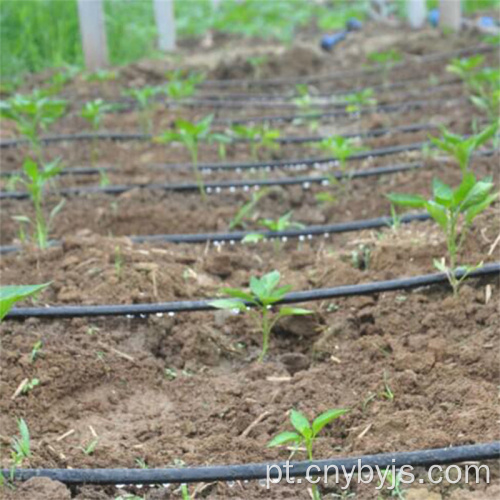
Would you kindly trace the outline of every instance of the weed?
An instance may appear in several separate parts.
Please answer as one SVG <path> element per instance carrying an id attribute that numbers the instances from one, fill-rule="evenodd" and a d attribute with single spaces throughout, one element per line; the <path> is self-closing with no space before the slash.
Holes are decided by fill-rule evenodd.
<path id="1" fill-rule="evenodd" d="M 262 148 L 266 148 L 268 150 L 274 150 L 279 149 L 279 145 L 276 141 L 280 136 L 280 131 L 277 129 L 271 129 L 267 123 L 263 125 L 254 126 L 234 125 L 231 129 L 235 136 L 250 142 L 251 154 L 253 161 L 259 161 L 259 152 Z"/>
<path id="2" fill-rule="evenodd" d="M 25 383 L 22 389 L 22 394 L 26 394 L 33 390 L 34 388 L 40 384 L 40 380 L 38 378 L 34 378 Z"/>
<path id="3" fill-rule="evenodd" d="M 208 115 L 207 117 L 195 123 L 180 119 L 175 122 L 175 131 L 168 131 L 154 139 L 155 142 L 164 144 L 171 143 L 182 143 L 190 153 L 195 177 L 202 200 L 206 199 L 204 184 L 201 174 L 198 167 L 198 161 L 199 145 L 201 141 L 208 141 L 210 137 L 210 129 L 213 118 L 213 115 Z"/>
<path id="4" fill-rule="evenodd" d="M 147 464 L 146 459 L 142 458 L 137 458 L 135 461 L 138 466 L 142 469 L 148 469 L 149 467 Z"/>
<path id="5" fill-rule="evenodd" d="M 26 298 L 33 296 L 50 285 L 50 282 L 39 285 L 14 285 L 0 286 L 0 323 L 16 303 Z"/>
<path id="6" fill-rule="evenodd" d="M 97 437 L 85 446 L 81 446 L 79 447 L 85 455 L 89 456 L 93 455 L 99 442 L 99 438 Z"/>
<path id="7" fill-rule="evenodd" d="M 14 217 L 22 224 L 34 225 L 34 231 L 33 238 L 40 249 L 45 249 L 48 245 L 49 232 L 52 221 L 64 205 L 65 199 L 61 200 L 51 211 L 47 221 L 42 206 L 45 186 L 49 180 L 57 175 L 61 172 L 62 168 L 58 159 L 46 165 L 40 170 L 36 162 L 28 158 L 23 165 L 23 171 L 26 176 L 19 179 L 22 184 L 24 184 L 28 192 L 35 211 L 35 222 L 25 216 L 18 216 Z"/>
<path id="8" fill-rule="evenodd" d="M 40 354 L 40 352 L 43 346 L 43 344 L 41 340 L 38 340 L 38 341 L 34 343 L 30 356 L 30 362 L 33 363 L 34 363 L 36 359 Z"/>
<path id="9" fill-rule="evenodd" d="M 250 292 L 246 292 L 242 290 L 233 288 L 224 288 L 220 291 L 231 298 L 215 300 L 208 303 L 215 308 L 243 311 L 250 314 L 256 322 L 262 332 L 263 338 L 262 347 L 262 351 L 258 359 L 260 363 L 263 359 L 267 352 L 269 344 L 269 338 L 273 327 L 280 318 L 287 316 L 311 314 L 312 311 L 305 309 L 283 306 L 278 309 L 277 314 L 272 315 L 271 309 L 273 305 L 282 300 L 292 287 L 288 285 L 277 288 L 280 280 L 280 273 L 277 271 L 273 271 L 259 278 L 255 277 L 251 277 L 250 282 Z M 252 306 L 256 309 L 247 308 L 247 304 Z"/>
<path id="10" fill-rule="evenodd" d="M 458 259 L 473 221 L 482 212 L 498 197 L 498 193 L 491 194 L 493 183 L 490 177 L 478 181 L 473 173 L 467 170 L 463 170 L 463 176 L 460 184 L 455 190 L 435 177 L 432 185 L 433 193 L 433 198 L 428 200 L 419 195 L 391 194 L 387 196 L 391 203 L 412 208 L 425 208 L 430 216 L 434 219 L 442 230 L 446 238 L 448 265 L 445 258 L 433 260 L 435 267 L 446 274 L 453 290 L 454 296 L 458 294 L 459 287 L 468 274 L 482 265 L 482 263 L 472 266 L 462 266 L 465 272 L 460 279 L 456 277 Z M 467 162 L 461 164 L 467 166 Z"/>
<path id="11" fill-rule="evenodd" d="M 292 409 L 290 413 L 290 421 L 295 431 L 288 431 L 280 433 L 269 442 L 268 447 L 273 447 L 293 443 L 297 448 L 303 444 L 305 446 L 308 460 L 313 462 L 313 445 L 318 435 L 324 427 L 348 412 L 350 410 L 344 409 L 332 409 L 325 412 L 316 417 L 311 424 L 305 415 L 296 410 Z M 320 500 L 321 496 L 316 484 L 312 484 L 313 500 Z"/>
<path id="12" fill-rule="evenodd" d="M 384 388 L 382 392 L 380 393 L 381 397 L 391 402 L 394 401 L 394 394 L 389 385 L 387 374 L 388 373 L 384 372 L 383 380 Z"/>
<path id="13" fill-rule="evenodd" d="M 47 130 L 48 126 L 52 124 L 63 116 L 67 104 L 65 100 L 58 100 L 45 97 L 39 92 L 35 92 L 31 95 L 17 95 L 6 101 L 0 101 L 0 117 L 6 119 L 14 121 L 19 132 L 28 139 L 32 148 L 34 155 L 43 163 L 43 159 L 40 138 L 41 133 Z"/>
<path id="14" fill-rule="evenodd" d="M 16 469 L 22 465 L 25 460 L 31 458 L 31 444 L 29 428 L 26 422 L 23 418 L 19 418 L 17 421 L 19 433 L 20 437 L 15 436 L 12 438 L 11 449 L 11 453 L 12 465 L 10 469 L 10 480 L 13 481 L 15 472 Z"/>
<path id="15" fill-rule="evenodd" d="M 123 95 L 133 97 L 139 105 L 141 128 L 144 134 L 151 132 L 152 126 L 152 115 L 154 108 L 154 98 L 164 90 L 160 87 L 147 86 L 145 87 L 134 89 L 130 89 L 123 92 Z"/>
<path id="16" fill-rule="evenodd" d="M 380 470 L 381 475 L 385 475 L 385 481 L 387 481 L 389 485 L 388 487 L 389 495 L 390 497 L 395 498 L 399 500 L 405 500 L 406 496 L 404 492 L 401 487 L 401 471 L 396 472 L 395 475 L 390 469 Z M 378 486 L 381 487 L 382 485 L 379 480 Z"/>
<path id="17" fill-rule="evenodd" d="M 498 123 L 494 123 L 475 135 L 465 137 L 452 133 L 443 127 L 441 128 L 442 138 L 430 137 L 431 142 L 441 150 L 450 154 L 456 159 L 463 174 L 468 170 L 471 155 L 479 146 L 485 143 L 495 135 L 498 129 Z"/>

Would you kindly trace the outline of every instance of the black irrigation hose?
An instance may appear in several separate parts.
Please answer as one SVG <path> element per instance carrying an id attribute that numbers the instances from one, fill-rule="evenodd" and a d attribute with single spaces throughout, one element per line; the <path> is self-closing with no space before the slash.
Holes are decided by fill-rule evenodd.
<path id="1" fill-rule="evenodd" d="M 14 469 L 14 481 L 25 481 L 34 477 L 46 477 L 70 485 L 90 484 L 103 485 L 126 485 L 141 484 L 145 485 L 164 484 L 267 479 L 268 475 L 272 479 L 279 477 L 285 473 L 285 462 L 272 462 L 268 463 L 256 463 L 241 465 L 229 465 L 160 469 Z M 290 462 L 289 477 L 304 477 L 309 473 L 313 476 L 313 472 L 326 473 L 328 466 L 331 471 L 359 472 L 361 466 L 383 469 L 394 466 L 397 470 L 404 466 L 421 467 L 430 467 L 435 465 L 458 464 L 464 462 L 478 462 L 500 458 L 500 441 L 489 442 L 489 443 L 405 452 L 401 452 L 307 461 Z M 11 471 L 3 468 L 2 474 L 9 479 Z M 281 472 L 278 476 L 278 466 Z M 317 469 L 310 469 L 314 465 Z"/>
<path id="2" fill-rule="evenodd" d="M 68 318 L 106 316 L 145 316 L 155 314 L 215 310 L 209 303 L 211 299 L 204 300 L 168 302 L 148 304 L 104 305 L 82 306 L 60 306 L 13 308 L 3 320 L 16 319 L 24 319 L 33 317 L 44 318 Z M 415 288 L 447 283 L 449 279 L 445 273 L 434 273 L 414 277 L 336 287 L 288 293 L 278 304 L 287 304 L 312 301 L 327 300 L 342 297 L 376 294 L 399 290 L 407 290 Z M 469 274 L 468 279 L 500 274 L 500 262 L 488 263 Z M 459 269 L 456 273 L 457 279 L 463 276 L 464 270 Z"/>
<path id="3" fill-rule="evenodd" d="M 326 73 L 312 76 L 298 77 L 293 76 L 280 78 L 252 80 L 242 79 L 212 80 L 205 80 L 200 84 L 200 88 L 223 88 L 235 85 L 249 86 L 284 85 L 295 85 L 301 83 L 308 83 L 337 80 L 348 80 L 355 76 L 359 76 L 382 72 L 383 66 L 377 66 L 368 68 L 359 68 L 352 70 L 342 71 L 338 71 L 334 73 Z M 418 61 L 403 61 L 392 66 L 391 70 L 396 70 L 413 63 L 417 65 L 435 62 L 454 57 L 463 57 L 474 54 L 493 52 L 499 48 L 499 45 L 479 45 L 479 46 L 438 53 L 420 57 Z"/>
<path id="4" fill-rule="evenodd" d="M 65 134 L 41 137 L 41 143 L 53 143 L 70 141 L 103 140 L 119 141 L 150 140 L 153 138 L 153 134 L 113 132 L 98 132 L 100 133 L 83 132 L 85 133 Z M 440 124 L 423 123 L 425 124 L 412 124 L 386 128 L 377 128 L 369 130 L 339 134 L 343 137 L 348 138 L 358 137 L 363 138 L 377 137 L 388 134 L 397 133 L 411 133 L 426 130 L 432 130 L 438 128 Z M 297 144 L 321 141 L 330 136 L 290 136 L 277 138 L 275 142 L 282 144 Z M 7 148 L 20 146 L 28 143 L 27 139 L 17 138 L 0 141 L 0 148 Z M 0 176 L 13 175 L 16 172 L 0 172 Z M 235 138 L 232 142 L 250 142 L 246 140 Z M 90 172 L 91 167 L 80 167 L 86 173 Z M 99 171 L 99 168 L 94 168 L 95 171 Z"/>
<path id="5" fill-rule="evenodd" d="M 194 192 L 199 191 L 199 184 L 191 182 L 186 183 L 158 183 L 100 186 L 85 186 L 66 188 L 46 193 L 61 196 L 71 196 L 97 194 L 118 195 L 136 189 L 176 192 Z M 204 189 L 207 194 L 220 192 L 224 189 L 234 190 L 241 188 L 248 190 L 253 187 L 302 185 L 306 189 L 312 184 L 329 184 L 329 178 L 325 176 L 298 176 L 288 178 L 276 179 L 230 180 L 226 181 L 204 182 Z M 346 177 L 355 178 L 360 178 L 392 174 L 423 167 L 421 163 L 412 163 L 355 171 L 349 173 L 333 172 L 330 174 L 339 180 Z M 23 191 L 0 191 L 0 200 L 24 200 L 30 198 L 29 192 Z"/>
<path id="6" fill-rule="evenodd" d="M 385 216 L 371 219 L 358 220 L 325 225 L 316 225 L 310 226 L 300 229 L 290 229 L 283 231 L 276 232 L 268 231 L 259 231 L 266 239 L 281 238 L 289 238 L 310 239 L 314 236 L 323 235 L 325 238 L 332 234 L 382 228 L 390 226 L 394 222 L 392 217 Z M 212 242 L 215 244 L 224 244 L 224 242 L 234 243 L 241 240 L 249 234 L 255 233 L 257 231 L 232 231 L 234 232 L 222 233 L 166 234 L 129 236 L 129 238 L 134 244 L 149 243 L 180 243 L 192 244 Z M 409 214 L 402 215 L 399 219 L 399 223 L 409 223 L 415 221 L 425 221 L 430 219 L 429 215 L 425 213 Z M 0 246 L 0 254 L 5 254 L 20 251 L 23 247 L 16 245 Z M 61 242 L 57 240 L 50 240 L 50 247 L 61 246 Z"/>

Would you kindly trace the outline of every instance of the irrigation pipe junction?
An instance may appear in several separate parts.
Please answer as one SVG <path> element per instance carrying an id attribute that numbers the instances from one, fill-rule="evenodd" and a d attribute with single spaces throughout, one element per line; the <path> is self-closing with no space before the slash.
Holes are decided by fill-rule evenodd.
<path id="1" fill-rule="evenodd" d="M 109 316 L 146 317 L 151 314 L 158 314 L 216 310 L 209 302 L 214 298 L 194 301 L 182 301 L 146 304 L 103 305 L 85 306 L 59 306 L 14 308 L 5 316 L 4 320 L 35 318 L 67 318 Z M 287 293 L 276 305 L 323 300 L 327 300 L 335 298 L 375 294 L 400 290 L 408 290 L 416 288 L 447 283 L 449 279 L 445 273 L 435 273 L 413 277 L 352 285 L 345 285 L 337 287 Z M 500 262 L 486 264 L 480 268 L 468 274 L 466 279 L 500 275 Z M 456 278 L 461 278 L 465 272 L 462 268 L 455 272 Z M 253 304 L 246 303 L 250 308 Z"/>
<path id="2" fill-rule="evenodd" d="M 70 485 L 90 484 L 107 485 L 142 485 L 169 484 L 222 481 L 249 480 L 266 479 L 268 475 L 274 479 L 279 477 L 277 468 L 281 469 L 281 475 L 285 472 L 285 461 L 258 464 L 230 465 L 161 469 L 16 469 L 12 472 L 15 481 L 25 481 L 34 477 L 46 477 Z M 481 444 L 403 452 L 308 461 L 290 462 L 289 477 L 304 477 L 313 465 L 317 471 L 324 471 L 328 467 L 349 473 L 358 471 L 358 465 L 381 469 L 393 466 L 397 469 L 405 465 L 416 467 L 429 467 L 434 465 L 458 464 L 463 462 L 491 460 L 500 458 L 500 441 Z M 2 473 L 6 479 L 10 477 L 11 471 L 3 468 Z M 275 466 L 268 472 L 270 466 Z"/>

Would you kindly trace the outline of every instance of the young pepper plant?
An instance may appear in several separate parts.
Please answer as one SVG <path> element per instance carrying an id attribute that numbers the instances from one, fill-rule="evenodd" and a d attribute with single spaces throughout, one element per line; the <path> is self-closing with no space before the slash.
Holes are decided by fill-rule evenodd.
<path id="1" fill-rule="evenodd" d="M 26 298 L 33 296 L 51 284 L 49 283 L 37 285 L 12 285 L 0 286 L 0 323 L 16 303 Z"/>
<path id="2" fill-rule="evenodd" d="M 81 110 L 80 115 L 83 118 L 90 124 L 93 132 L 97 133 L 101 126 L 104 114 L 112 110 L 113 106 L 104 102 L 102 99 L 97 99 L 85 103 Z M 93 166 L 97 160 L 98 151 L 97 150 L 97 138 L 92 136 L 91 153 L 91 165 Z"/>
<path id="3" fill-rule="evenodd" d="M 495 135 L 498 129 L 498 122 L 496 122 L 486 128 L 477 134 L 466 137 L 452 133 L 445 128 L 441 128 L 442 138 L 430 137 L 430 141 L 441 150 L 453 156 L 458 163 L 463 174 L 468 170 L 471 155 L 478 147 L 485 143 Z"/>
<path id="4" fill-rule="evenodd" d="M 370 62 L 381 65 L 382 67 L 384 85 L 387 86 L 388 82 L 389 72 L 393 66 L 402 60 L 402 55 L 397 49 L 392 49 L 387 51 L 372 52 L 368 54 L 367 58 Z"/>
<path id="5" fill-rule="evenodd" d="M 447 247 L 447 259 L 434 260 L 435 267 L 442 272 L 446 273 L 454 294 L 457 295 L 461 284 L 472 271 L 481 267 L 482 263 L 472 266 L 458 266 L 458 260 L 471 226 L 475 218 L 493 203 L 498 196 L 498 193 L 491 193 L 493 186 L 492 178 L 485 178 L 479 182 L 471 171 L 466 171 L 459 186 L 455 190 L 438 179 L 434 179 L 432 187 L 433 191 L 433 198 L 428 200 L 418 195 L 411 195 L 391 193 L 387 196 L 391 203 L 405 207 L 416 208 L 425 208 L 430 216 L 435 220 L 444 233 Z M 465 270 L 459 279 L 455 273 L 460 267 Z"/>
<path id="6" fill-rule="evenodd" d="M 324 427 L 348 412 L 348 409 L 331 409 L 319 415 L 310 423 L 306 416 L 302 413 L 296 410 L 292 409 L 290 413 L 290 422 L 295 430 L 283 432 L 277 435 L 269 442 L 268 447 L 274 447 L 289 444 L 294 444 L 297 448 L 304 444 L 309 462 L 313 460 L 313 444 Z M 320 500 L 321 496 L 316 484 L 312 484 L 313 500 Z"/>
<path id="7" fill-rule="evenodd" d="M 354 115 L 360 112 L 364 108 L 369 108 L 377 106 L 377 101 L 374 96 L 374 92 L 372 88 L 368 88 L 361 91 L 349 94 L 343 97 L 346 104 L 346 112 Z"/>
<path id="8" fill-rule="evenodd" d="M 268 350 L 270 334 L 274 326 L 279 319 L 286 316 L 303 315 L 310 314 L 313 312 L 306 309 L 283 306 L 278 309 L 276 314 L 272 314 L 272 306 L 283 299 L 286 294 L 291 291 L 292 285 L 278 286 L 281 277 L 279 272 L 275 270 L 259 278 L 255 277 L 251 277 L 250 282 L 250 291 L 248 292 L 239 289 L 231 288 L 224 288 L 220 291 L 229 296 L 229 298 L 210 301 L 209 304 L 214 307 L 219 309 L 236 310 L 249 313 L 261 330 L 263 338 L 262 343 L 262 351 L 257 361 L 262 362 Z"/>
<path id="9" fill-rule="evenodd" d="M 472 56 L 468 58 L 458 58 L 452 59 L 448 65 L 446 66 L 446 70 L 450 73 L 457 75 L 463 81 L 465 86 L 470 88 L 473 80 L 475 71 L 478 67 L 482 65 L 485 59 L 483 55 L 477 54 L 479 55 Z"/>
<path id="10" fill-rule="evenodd" d="M 64 114 L 67 104 L 65 100 L 53 99 L 43 96 L 40 92 L 35 92 L 31 95 L 16 95 L 7 101 L 0 101 L 0 117 L 6 119 L 14 121 L 20 134 L 27 138 L 34 154 L 39 160 L 43 162 L 40 140 L 40 135 L 44 131 Z"/>
<path id="11" fill-rule="evenodd" d="M 22 224 L 30 224 L 34 226 L 34 233 L 33 238 L 40 249 L 45 249 L 48 245 L 49 232 L 52 220 L 62 208 L 65 200 L 61 200 L 51 211 L 47 220 L 44 213 L 43 206 L 43 201 L 45 186 L 49 180 L 60 173 L 63 167 L 60 164 L 58 159 L 46 165 L 41 170 L 36 162 L 31 159 L 26 159 L 23 165 L 23 171 L 26 177 L 20 177 L 19 180 L 27 189 L 35 211 L 35 220 L 33 221 L 25 216 L 16 216 L 13 218 Z"/>
<path id="12" fill-rule="evenodd" d="M 198 158 L 200 141 L 209 141 L 211 124 L 213 119 L 213 115 L 208 115 L 207 117 L 195 123 L 180 119 L 175 121 L 175 131 L 168 131 L 161 135 L 154 138 L 155 142 L 164 144 L 173 143 L 178 143 L 183 144 L 190 153 L 195 177 L 202 199 L 205 200 L 206 198 L 203 179 L 198 167 Z"/>
<path id="13" fill-rule="evenodd" d="M 163 91 L 160 87 L 148 86 L 146 87 L 129 89 L 123 92 L 123 96 L 128 96 L 134 98 L 138 104 L 140 112 L 140 122 L 142 131 L 146 134 L 152 131 L 152 115 L 154 108 L 154 97 Z"/>
<path id="14" fill-rule="evenodd" d="M 265 125 L 255 126 L 234 125 L 231 130 L 238 137 L 249 141 L 251 149 L 251 156 L 254 161 L 259 161 L 259 151 L 263 148 L 270 150 L 274 150 L 279 149 L 279 145 L 276 141 L 280 136 L 280 131 L 276 129 L 270 129 L 266 123 Z"/>

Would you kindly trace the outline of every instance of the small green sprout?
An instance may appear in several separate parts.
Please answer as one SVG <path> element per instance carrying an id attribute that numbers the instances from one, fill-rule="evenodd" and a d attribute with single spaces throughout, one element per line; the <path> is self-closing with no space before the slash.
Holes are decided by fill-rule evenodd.
<path id="1" fill-rule="evenodd" d="M 20 437 L 14 436 L 12 440 L 11 449 L 11 456 L 13 464 L 11 468 L 11 479 L 12 481 L 16 469 L 27 459 L 31 458 L 31 444 L 29 428 L 26 422 L 23 418 L 19 418 L 17 421 Z"/>
<path id="2" fill-rule="evenodd" d="M 444 233 L 446 240 L 448 258 L 449 264 L 446 264 L 446 259 L 434 260 L 435 267 L 442 272 L 446 273 L 454 294 L 456 296 L 463 281 L 475 269 L 481 267 L 482 263 L 472 266 L 462 266 L 464 273 L 461 278 L 457 278 L 456 274 L 459 256 L 474 219 L 494 202 L 499 193 L 491 193 L 493 186 L 491 177 L 478 181 L 473 173 L 466 170 L 459 186 L 454 190 L 436 177 L 432 183 L 433 198 L 428 200 L 419 195 L 391 194 L 387 196 L 390 202 L 396 205 L 412 208 L 425 208 L 430 216 L 435 220 Z"/>
<path id="3" fill-rule="evenodd" d="M 344 98 L 345 103 L 347 104 L 346 108 L 346 112 L 355 115 L 360 112 L 364 108 L 372 108 L 377 106 L 377 101 L 374 97 L 374 91 L 370 88 L 363 89 L 364 90 L 346 95 Z"/>
<path id="4" fill-rule="evenodd" d="M 388 484 L 389 497 L 396 498 L 399 500 L 405 500 L 406 495 L 401 486 L 402 482 L 401 482 L 402 475 L 401 471 L 397 471 L 394 475 L 390 469 L 384 469 L 379 472 L 385 477 L 385 480 Z M 382 487 L 382 483 L 379 480 L 378 484 L 379 488 Z"/>
<path id="5" fill-rule="evenodd" d="M 280 131 L 276 129 L 272 129 L 267 124 L 255 126 L 234 125 L 231 130 L 239 138 L 249 141 L 251 149 L 251 156 L 254 161 L 259 161 L 259 151 L 263 148 L 270 150 L 274 150 L 279 149 L 279 144 L 277 140 L 280 136 Z"/>
<path id="6" fill-rule="evenodd" d="M 33 390 L 34 388 L 40 384 L 40 380 L 38 378 L 34 378 L 30 380 L 29 380 L 23 385 L 22 390 L 21 389 L 22 394 L 26 394 Z"/>
<path id="7" fill-rule="evenodd" d="M 16 124 L 18 131 L 29 140 L 33 152 L 39 160 L 43 162 L 40 140 L 40 136 L 42 132 L 47 130 L 48 126 L 52 124 L 64 115 L 67 103 L 65 100 L 57 100 L 44 97 L 38 92 L 35 92 L 30 96 L 16 95 L 7 101 L 0 101 L 0 117 L 4 119 L 13 120 Z"/>
<path id="8" fill-rule="evenodd" d="M 221 161 L 224 161 L 226 158 L 226 150 L 227 146 L 233 142 L 232 136 L 222 133 L 213 133 L 209 135 L 208 142 L 210 144 L 216 143 L 218 147 L 218 155 Z"/>
<path id="9" fill-rule="evenodd" d="M 498 121 L 477 134 L 466 137 L 452 133 L 445 128 L 441 128 L 442 138 L 430 137 L 431 142 L 441 150 L 452 155 L 456 159 L 463 174 L 468 170 L 471 155 L 477 148 L 492 138 L 496 133 L 498 129 Z"/>
<path id="10" fill-rule="evenodd" d="M 38 340 L 38 341 L 34 343 L 30 356 L 30 362 L 33 363 L 34 363 L 40 352 L 43 346 L 43 344 L 41 340 Z"/>
<path id="11" fill-rule="evenodd" d="M 84 454 L 88 456 L 93 455 L 99 442 L 99 438 L 97 437 L 90 442 L 90 443 L 85 446 L 80 446 L 79 449 L 81 449 Z"/>
<path id="12" fill-rule="evenodd" d="M 229 230 L 232 230 L 238 227 L 245 227 L 244 219 L 249 217 L 254 211 L 257 205 L 262 198 L 269 194 L 271 190 L 266 188 L 260 190 L 252 192 L 251 200 L 244 204 L 238 211 L 229 224 Z"/>
<path id="13" fill-rule="evenodd" d="M 198 167 L 198 160 L 199 146 L 201 141 L 208 141 L 210 137 L 210 131 L 213 115 L 208 115 L 207 117 L 195 123 L 180 119 L 175 122 L 175 131 L 168 131 L 154 139 L 155 142 L 164 144 L 171 143 L 180 143 L 184 145 L 191 155 L 191 157 L 194 173 L 199 190 L 203 200 L 205 200 L 205 192 L 203 179 Z"/>
<path id="14" fill-rule="evenodd" d="M 81 108 L 80 116 L 90 123 L 93 132 L 98 132 L 101 126 L 104 115 L 113 109 L 113 105 L 105 103 L 102 99 L 97 99 L 88 102 Z M 91 156 L 91 165 L 93 166 L 97 158 L 97 146 L 96 137 L 92 137 Z"/>
<path id="15" fill-rule="evenodd" d="M 486 68 L 475 74 L 471 80 L 471 86 L 473 95 L 470 96 L 471 102 L 481 111 L 485 112 L 491 122 L 498 120 L 498 115 L 500 107 L 500 70 L 498 69 Z"/>
<path id="16" fill-rule="evenodd" d="M 51 211 L 47 220 L 44 214 L 43 207 L 43 200 L 45 188 L 48 181 L 60 173 L 63 167 L 59 163 L 58 159 L 46 165 L 41 170 L 38 166 L 37 163 L 30 159 L 26 159 L 23 165 L 23 170 L 25 177 L 20 178 L 20 182 L 25 185 L 33 205 L 35 212 L 35 222 L 25 216 L 16 216 L 13 218 L 22 224 L 34 225 L 34 233 L 33 238 L 40 249 L 46 249 L 49 241 L 49 232 L 51 224 L 54 218 L 64 205 L 65 199 L 61 200 Z"/>
<path id="17" fill-rule="evenodd" d="M 383 384 L 384 382 L 384 390 L 380 393 L 381 397 L 391 402 L 394 401 L 395 396 L 389 384 L 387 374 L 384 370 Z"/>
<path id="18" fill-rule="evenodd" d="M 0 322 L 2 322 L 4 318 L 16 303 L 26 298 L 33 296 L 50 285 L 50 282 L 38 285 L 12 285 L 0 286 Z"/>
<path id="19" fill-rule="evenodd" d="M 313 101 L 312 95 L 310 94 L 309 87 L 305 84 L 299 84 L 295 86 L 298 96 L 292 99 L 293 104 L 301 111 L 301 113 L 307 116 L 317 114 L 318 112 L 317 108 L 314 106 Z M 319 120 L 315 119 L 309 119 L 309 128 L 312 133 L 317 130 L 319 126 Z M 293 121 L 298 125 L 302 124 L 304 120 L 300 118 Z"/>
<path id="20" fill-rule="evenodd" d="M 281 433 L 276 436 L 269 442 L 268 447 L 281 446 L 287 444 L 294 444 L 297 449 L 303 444 L 305 446 L 308 460 L 313 462 L 313 444 L 324 427 L 348 412 L 348 409 L 332 409 L 325 412 L 316 417 L 311 424 L 304 414 L 296 410 L 292 409 L 290 412 L 290 421 L 295 431 L 286 431 Z M 321 496 L 316 484 L 312 484 L 313 500 L 320 500 Z"/>
<path id="21" fill-rule="evenodd" d="M 384 85 L 387 85 L 389 80 L 389 73 L 392 67 L 394 66 L 403 59 L 401 52 L 395 49 L 390 49 L 392 50 L 373 52 L 369 53 L 367 56 L 368 61 L 382 66 L 383 76 Z"/>
<path id="22" fill-rule="evenodd" d="M 351 259 L 353 267 L 360 270 L 365 270 L 369 268 L 370 264 L 371 255 L 371 251 L 370 247 L 364 244 L 359 244 L 357 249 L 353 250 L 351 253 Z"/>
<path id="23" fill-rule="evenodd" d="M 135 99 L 139 105 L 141 129 L 146 134 L 151 132 L 152 126 L 152 114 L 154 110 L 154 98 L 164 90 L 160 87 L 148 86 L 143 88 L 130 89 L 123 92 L 123 96 L 129 96 Z"/>
<path id="24" fill-rule="evenodd" d="M 209 304 L 216 308 L 242 311 L 250 314 L 256 322 L 262 332 L 263 337 L 262 348 L 258 361 L 262 362 L 268 350 L 270 334 L 274 326 L 279 319 L 286 316 L 301 315 L 311 314 L 312 311 L 305 309 L 283 306 L 278 309 L 277 314 L 272 314 L 271 310 L 273 305 L 282 300 L 292 287 L 288 285 L 277 288 L 281 277 L 279 271 L 273 271 L 259 278 L 255 277 L 251 277 L 250 282 L 250 291 L 246 292 L 242 290 L 233 288 L 224 288 L 220 291 L 231 298 L 210 301 Z M 247 304 L 254 307 L 254 309 L 247 307 Z"/>
<path id="25" fill-rule="evenodd" d="M 84 80 L 91 82 L 101 82 L 99 83 L 116 80 L 118 75 L 115 71 L 102 69 L 91 73 L 84 75 Z"/>
<path id="26" fill-rule="evenodd" d="M 147 463 L 145 458 L 136 458 L 135 463 L 142 469 L 148 469 L 149 467 Z"/>
<path id="27" fill-rule="evenodd" d="M 177 101 L 186 98 L 191 97 L 196 93 L 197 87 L 206 77 L 200 73 L 192 73 L 185 76 L 181 69 L 173 72 L 169 72 L 166 74 L 168 81 L 163 90 L 169 98 Z"/>

